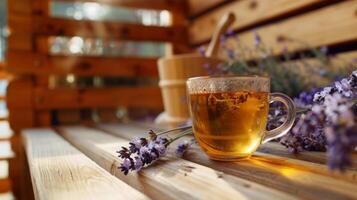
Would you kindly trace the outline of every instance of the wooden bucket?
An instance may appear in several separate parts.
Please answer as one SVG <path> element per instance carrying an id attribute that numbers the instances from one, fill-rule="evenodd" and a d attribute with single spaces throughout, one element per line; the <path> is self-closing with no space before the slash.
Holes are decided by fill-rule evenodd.
<path id="1" fill-rule="evenodd" d="M 160 114 L 158 118 L 156 119 L 156 123 L 163 123 L 175 126 L 185 122 L 190 118 L 187 101 L 186 84 L 187 79 L 191 77 L 208 75 L 205 65 L 209 65 L 214 67 L 223 62 L 223 61 L 217 58 L 211 57 L 204 57 L 199 55 L 187 54 L 179 55 L 166 58 L 162 58 L 158 61 L 158 65 L 160 80 L 159 85 L 161 89 L 165 111 L 164 113 Z"/>

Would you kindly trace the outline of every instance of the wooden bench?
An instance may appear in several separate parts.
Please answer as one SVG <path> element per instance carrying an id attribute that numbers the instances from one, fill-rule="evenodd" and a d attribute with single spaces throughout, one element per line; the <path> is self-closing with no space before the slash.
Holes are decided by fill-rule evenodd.
<path id="1" fill-rule="evenodd" d="M 130 187 L 126 183 L 115 178 L 78 150 L 71 145 L 60 136 L 50 129 L 35 129 L 22 132 L 24 140 L 26 153 L 29 163 L 35 198 L 38 199 L 131 199 L 148 199 L 145 195 Z"/>
<path id="2" fill-rule="evenodd" d="M 30 168 L 32 182 L 36 199 L 143 199 L 147 198 L 156 199 L 356 199 L 357 175 L 357 158 L 354 162 L 354 165 L 343 174 L 329 172 L 325 165 L 325 153 L 311 152 L 296 155 L 286 154 L 287 150 L 275 143 L 268 143 L 260 148 L 251 159 L 238 162 L 216 162 L 210 160 L 196 145 L 182 158 L 176 158 L 171 153 L 154 164 L 137 173 L 132 173 L 126 176 L 117 169 L 121 161 L 116 152 L 121 146 L 126 146 L 131 138 L 139 136 L 145 136 L 148 130 L 156 128 L 146 124 L 131 123 L 127 124 L 100 124 L 91 127 L 83 126 L 64 126 L 53 129 L 30 129 L 22 132 L 27 157 Z"/>

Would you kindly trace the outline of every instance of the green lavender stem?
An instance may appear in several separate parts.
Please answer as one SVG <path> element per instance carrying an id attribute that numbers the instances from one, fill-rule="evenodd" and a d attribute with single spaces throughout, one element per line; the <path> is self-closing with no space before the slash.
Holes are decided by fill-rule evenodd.
<path id="1" fill-rule="evenodd" d="M 193 134 L 193 133 L 192 129 L 188 129 L 190 130 L 183 131 L 179 136 L 177 136 L 169 141 L 167 145 L 168 145 L 175 141 L 176 140 L 181 138 L 187 135 L 189 135 Z"/>
<path id="2" fill-rule="evenodd" d="M 186 127 L 181 127 L 168 130 L 160 132 L 156 134 L 157 136 L 169 133 L 176 131 L 185 131 L 193 127 L 191 126 L 184 126 Z"/>

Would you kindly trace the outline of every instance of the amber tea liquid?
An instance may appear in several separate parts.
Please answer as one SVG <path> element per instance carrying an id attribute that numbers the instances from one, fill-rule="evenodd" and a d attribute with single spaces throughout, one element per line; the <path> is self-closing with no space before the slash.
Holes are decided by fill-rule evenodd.
<path id="1" fill-rule="evenodd" d="M 258 148 L 264 135 L 267 120 L 269 105 L 267 92 L 243 92 L 230 92 L 210 93 L 190 94 L 190 101 L 194 132 L 195 136 L 203 150 L 213 159 L 220 160 L 226 160 L 230 158 L 234 159 L 247 157 Z"/>

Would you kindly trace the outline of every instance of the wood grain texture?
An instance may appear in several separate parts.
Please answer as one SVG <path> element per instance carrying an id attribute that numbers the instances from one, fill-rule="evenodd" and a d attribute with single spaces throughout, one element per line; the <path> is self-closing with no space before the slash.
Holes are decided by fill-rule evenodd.
<path id="1" fill-rule="evenodd" d="M 171 10 L 169 11 L 177 10 L 181 10 L 183 9 L 185 4 L 180 0 L 150 0 L 150 3 L 146 0 L 59 0 L 62 2 L 93 2 L 102 4 L 106 4 L 116 6 L 124 7 L 137 8 L 145 9 L 166 10 Z M 58 0 L 53 0 L 56 1 Z"/>
<path id="2" fill-rule="evenodd" d="M 33 51 L 34 49 L 33 41 L 32 39 L 32 35 L 28 34 L 24 34 L 18 33 L 20 34 L 12 33 L 8 36 L 7 41 L 7 50 L 18 50 Z"/>
<path id="3" fill-rule="evenodd" d="M 32 99 L 34 98 L 33 95 L 33 88 L 34 86 L 31 77 L 17 77 L 10 82 L 7 88 L 7 107 L 10 109 L 29 109 L 33 108 L 33 103 Z"/>
<path id="4" fill-rule="evenodd" d="M 240 30 L 246 27 L 251 26 L 260 22 L 265 21 L 278 16 L 309 6 L 322 2 L 322 0 L 280 0 L 268 1 L 264 0 L 260 1 L 246 0 L 242 0 L 238 1 L 234 1 L 216 9 L 211 12 L 200 17 L 196 19 L 190 24 L 189 31 L 190 38 L 192 44 L 199 43 L 209 40 L 209 39 L 213 33 L 215 27 L 219 20 L 225 13 L 232 12 L 236 17 L 236 22 L 232 25 L 232 29 Z"/>
<path id="5" fill-rule="evenodd" d="M 64 75 L 70 73 L 77 75 L 88 76 L 116 76 L 135 77 L 154 76 L 158 76 L 157 65 L 157 59 L 153 58 L 137 58 L 131 57 L 113 58 L 109 58 L 85 56 L 51 56 L 33 53 L 26 51 L 7 51 L 7 70 L 12 73 L 21 74 L 46 75 Z"/>
<path id="6" fill-rule="evenodd" d="M 79 151 L 50 129 L 33 129 L 24 131 L 23 136 L 25 148 L 29 164 L 35 196 L 36 200 L 73 199 L 77 200 L 81 199 L 85 200 L 94 199 L 148 199 L 147 197 L 129 186 L 125 183 L 112 176 Z"/>
<path id="7" fill-rule="evenodd" d="M 53 89 L 39 88 L 35 88 L 34 95 L 34 105 L 35 109 L 43 110 L 48 109 L 65 109 L 76 108 L 74 109 L 83 108 L 111 108 L 119 106 L 134 107 L 140 107 L 156 109 L 163 109 L 160 89 L 157 87 L 114 87 L 112 88 L 91 88 L 81 89 L 59 88 Z"/>
<path id="8" fill-rule="evenodd" d="M 149 195 L 154 199 L 264 199 L 268 196 L 273 199 L 291 199 L 292 197 L 281 192 L 235 177 L 220 172 L 191 162 L 169 156 L 155 164 L 143 170 L 138 174 L 134 173 L 128 176 L 124 176 L 117 168 L 121 161 L 117 156 L 116 150 L 121 146 L 127 146 L 128 140 L 112 136 L 104 132 L 89 128 L 70 126 L 72 127 L 61 127 L 60 131 L 65 138 L 104 168 L 133 187 Z"/>
<path id="9" fill-rule="evenodd" d="M 9 0 L 11 1 L 6 1 L 6 10 L 9 15 L 21 14 L 25 14 L 28 15 L 32 14 L 32 1 L 30 0 L 19 0 L 13 1 Z"/>
<path id="10" fill-rule="evenodd" d="M 298 161 L 290 162 L 285 158 L 266 155 L 258 153 L 248 160 L 243 160 L 239 162 L 218 162 L 210 160 L 202 151 L 198 146 L 194 146 L 184 158 L 188 160 L 226 173 L 262 184 L 282 191 L 290 193 L 304 199 L 352 199 L 356 198 L 356 194 L 350 190 L 355 187 L 357 182 L 355 174 L 349 175 L 335 175 L 327 172 L 326 167 L 318 164 L 313 165 L 306 162 L 304 166 L 304 161 Z M 124 125 L 107 124 L 105 125 L 99 125 L 99 128 L 122 137 L 138 137 L 144 134 L 149 129 L 137 124 L 133 125 L 128 124 Z"/>
<path id="11" fill-rule="evenodd" d="M 269 162 L 269 161 L 286 165 L 297 167 L 316 173 L 321 173 L 325 175 L 331 176 L 342 179 L 349 179 L 356 182 L 357 180 L 357 153 L 352 153 L 352 164 L 343 174 L 337 173 L 333 173 L 326 167 L 327 161 L 326 152 L 311 152 L 305 151 L 298 154 L 293 154 L 287 151 L 286 147 L 278 143 L 274 142 L 269 142 L 260 146 L 254 154 L 258 158 Z M 162 125 L 158 125 L 150 123 L 136 122 L 132 122 L 129 124 L 121 124 L 121 129 L 126 129 L 125 133 L 133 133 L 142 134 L 141 130 L 145 129 L 147 130 L 152 129 L 156 131 L 161 131 L 166 130 L 171 128 Z M 108 123 L 106 124 L 101 124 L 97 125 L 98 127 L 108 131 L 115 131 L 117 125 Z M 126 138 L 131 136 L 129 134 L 125 134 Z M 351 54 L 345 54 L 348 55 L 353 55 Z"/>
<path id="12" fill-rule="evenodd" d="M 181 42 L 185 42 L 183 35 L 185 35 L 185 28 L 177 26 L 173 27 L 147 26 L 143 25 L 118 22 L 109 22 L 82 20 L 75 20 L 55 18 L 48 18 L 44 17 L 36 18 L 32 18 L 25 16 L 15 16 L 9 18 L 10 28 L 11 34 L 23 35 L 27 35 L 30 33 L 43 36 L 77 36 L 95 38 L 99 37 L 104 39 L 121 40 L 151 41 L 163 41 L 180 43 Z"/>
<path id="13" fill-rule="evenodd" d="M 355 14 L 357 7 L 357 0 L 352 0 L 350 1 L 346 1 L 319 9 L 317 10 L 269 25 L 263 26 L 255 31 L 260 35 L 263 42 L 271 49 L 273 54 L 280 54 L 283 49 L 287 44 L 289 51 L 294 51 L 308 49 L 307 45 L 300 43 L 303 42 L 310 45 L 308 46 L 316 47 L 326 45 L 334 45 L 343 43 L 352 42 L 357 40 L 357 35 L 354 33 L 357 32 L 357 18 Z M 248 48 L 254 48 L 254 33 L 251 31 L 248 31 L 238 34 L 240 43 Z M 230 48 L 237 49 L 236 45 L 237 41 L 233 38 L 227 41 L 227 46 Z M 295 42 L 283 43 L 278 41 L 279 38 L 289 38 L 300 42 Z M 258 55 L 253 53 L 250 57 L 258 57 Z M 195 38 L 191 34 L 190 38 Z M 196 43 L 194 40 L 192 44 Z"/>
<path id="14" fill-rule="evenodd" d="M 189 14 L 190 16 L 194 16 L 203 12 L 211 8 L 216 6 L 217 5 L 226 2 L 230 2 L 234 0 L 187 0 L 187 2 L 189 9 Z"/>

